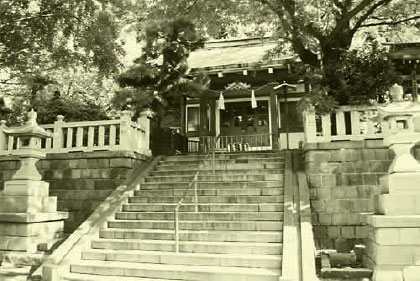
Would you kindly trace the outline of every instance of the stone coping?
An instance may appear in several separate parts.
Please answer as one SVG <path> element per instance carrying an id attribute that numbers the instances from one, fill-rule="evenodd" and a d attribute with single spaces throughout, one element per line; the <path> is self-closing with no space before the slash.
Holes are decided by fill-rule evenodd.
<path id="1" fill-rule="evenodd" d="M 302 261 L 301 266 L 303 280 L 312 280 L 314 281 L 319 280 L 316 275 L 315 253 L 316 251 L 312 226 L 310 200 L 309 189 L 305 173 L 301 171 L 297 172 L 298 189 L 297 190 L 298 194 L 298 198 L 297 204 L 299 209 L 300 221 L 300 231 L 301 243 L 300 248 Z"/>
<path id="2" fill-rule="evenodd" d="M 371 139 L 373 140 L 351 141 L 337 141 L 333 142 L 311 143 L 306 143 L 304 147 L 304 150 L 327 150 L 332 149 L 330 150 L 345 149 L 355 149 L 378 148 L 388 148 L 388 146 L 384 145 L 383 140 L 381 139 Z"/>
<path id="3" fill-rule="evenodd" d="M 33 223 L 51 221 L 55 221 L 64 220 L 68 218 L 69 217 L 68 212 L 56 212 L 52 213 L 0 213 L 0 222 L 4 222 L 25 223 Z"/>
<path id="4" fill-rule="evenodd" d="M 8 266 L 0 266 L 0 281 L 4 279 L 1 279 L 1 276 L 28 276 L 29 272 L 30 274 L 31 267 L 29 266 L 20 267 Z"/>
<path id="5" fill-rule="evenodd" d="M 148 156 L 136 152 L 130 151 L 96 151 L 92 152 L 77 152 L 55 153 L 47 153 L 45 160 L 55 160 L 78 159 L 87 159 L 108 158 L 129 158 L 141 160 L 145 160 L 149 158 Z M 11 155 L 3 155 L 0 157 L 0 161 L 15 161 L 21 159 L 17 156 Z"/>
<path id="6" fill-rule="evenodd" d="M 411 228 L 415 227 L 416 228 L 420 227 L 420 215 L 402 215 L 398 216 L 398 215 L 394 216 L 380 215 L 371 215 L 373 216 L 368 216 L 368 224 L 369 224 L 374 227 L 379 228 Z"/>

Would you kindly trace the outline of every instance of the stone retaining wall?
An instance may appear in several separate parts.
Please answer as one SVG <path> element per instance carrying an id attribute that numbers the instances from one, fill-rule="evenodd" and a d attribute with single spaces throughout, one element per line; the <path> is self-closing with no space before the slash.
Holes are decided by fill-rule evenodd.
<path id="1" fill-rule="evenodd" d="M 119 185 L 130 176 L 130 174 L 136 164 L 144 160 L 146 156 L 131 152 L 95 152 L 83 153 L 78 153 L 48 154 L 47 159 L 41 160 L 36 164 L 44 181 L 50 182 L 50 195 L 58 197 L 58 211 L 69 211 L 69 218 L 65 223 L 64 231 L 70 233 L 81 224 L 106 197 Z M 0 157 L 0 189 L 3 189 L 4 182 L 11 179 L 16 170 L 19 168 L 20 162 L 15 157 L 9 156 Z"/>
<path id="2" fill-rule="evenodd" d="M 382 145 L 382 141 L 374 140 L 370 141 L 325 143 L 306 146 L 305 157 L 305 168 L 308 178 L 311 198 L 312 220 L 317 248 L 334 248 L 345 251 L 351 249 L 355 243 L 363 242 L 368 236 L 368 228 L 366 224 L 366 217 L 363 213 L 374 213 L 374 196 L 383 193 L 378 179 L 386 174 L 394 156 L 392 151 Z M 416 151 L 417 159 L 420 159 L 420 148 Z"/>

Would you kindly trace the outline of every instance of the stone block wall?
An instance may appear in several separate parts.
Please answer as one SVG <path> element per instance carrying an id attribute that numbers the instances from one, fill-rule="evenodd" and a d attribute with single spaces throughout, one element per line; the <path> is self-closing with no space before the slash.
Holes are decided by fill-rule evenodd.
<path id="1" fill-rule="evenodd" d="M 131 152 L 97 152 L 83 153 L 78 153 L 48 154 L 46 159 L 40 160 L 37 164 L 38 169 L 44 181 L 50 182 L 50 196 L 57 196 L 58 202 L 58 211 L 69 211 L 69 219 L 65 221 L 64 231 L 70 233 L 75 230 L 112 191 L 125 180 L 129 177 L 136 164 L 144 160 L 146 156 Z M 4 182 L 11 179 L 13 175 L 19 167 L 20 163 L 15 157 L 8 156 L 0 157 L 0 190 L 3 189 Z"/>
<path id="2" fill-rule="evenodd" d="M 351 249 L 355 243 L 359 243 L 368 237 L 368 228 L 366 224 L 366 213 L 374 213 L 374 196 L 383 193 L 379 180 L 382 176 L 386 175 L 390 164 L 394 156 L 390 150 L 382 145 L 382 141 L 373 141 L 325 143 L 307 146 L 305 153 L 305 169 L 308 177 L 311 199 L 312 219 L 317 248 L 333 248 L 345 251 Z"/>

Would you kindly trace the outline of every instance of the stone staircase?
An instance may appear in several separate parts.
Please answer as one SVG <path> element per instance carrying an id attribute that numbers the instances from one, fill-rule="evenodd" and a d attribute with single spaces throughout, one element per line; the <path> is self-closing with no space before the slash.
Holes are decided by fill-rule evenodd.
<path id="1" fill-rule="evenodd" d="M 106 228 L 101 230 L 98 238 L 91 242 L 91 248 L 82 252 L 82 260 L 71 263 L 70 272 L 61 280 L 84 281 L 100 280 L 143 281 L 184 280 L 245 281 L 278 281 L 281 274 L 282 254 L 284 163 L 284 154 L 280 152 L 260 152 L 256 153 L 224 154 L 216 155 L 216 173 L 209 167 L 205 166 L 199 176 L 198 190 L 199 196 L 199 213 L 194 213 L 193 188 L 189 193 L 180 209 L 179 217 L 180 235 L 180 253 L 175 253 L 174 232 L 174 209 L 197 169 L 203 156 L 195 155 L 166 157 L 144 181 L 136 192 L 108 224 Z"/>

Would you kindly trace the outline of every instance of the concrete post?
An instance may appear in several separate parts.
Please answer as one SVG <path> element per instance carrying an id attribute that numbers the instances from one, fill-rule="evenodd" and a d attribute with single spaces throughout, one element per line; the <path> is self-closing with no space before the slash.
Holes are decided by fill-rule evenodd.
<path id="1" fill-rule="evenodd" d="M 56 151 L 60 151 L 63 147 L 64 141 L 63 126 L 65 122 L 64 121 L 64 116 L 62 115 L 58 115 L 57 117 L 57 121 L 54 122 L 54 126 L 53 145 L 53 150 Z"/>
<path id="2" fill-rule="evenodd" d="M 7 128 L 5 120 L 1 120 L 0 123 L 0 151 L 6 151 L 7 145 L 7 137 L 4 132 L 4 129 Z"/>
<path id="3" fill-rule="evenodd" d="M 132 138 L 131 121 L 132 113 L 129 111 L 123 111 L 121 112 L 120 121 L 120 139 L 119 137 L 120 143 L 120 150 L 126 150 L 128 151 L 135 150 L 135 147 L 132 146 Z"/>
<path id="4" fill-rule="evenodd" d="M 149 156 L 151 155 L 150 144 L 150 125 L 149 112 L 147 111 L 141 113 L 139 118 L 138 118 L 137 122 L 144 131 L 145 132 L 141 134 L 142 136 L 140 145 L 141 149 L 141 152 Z"/>

